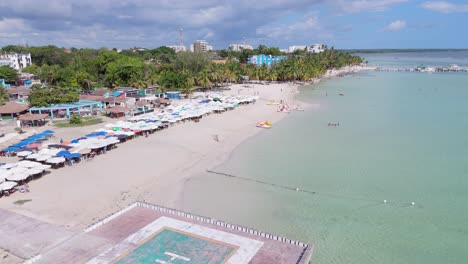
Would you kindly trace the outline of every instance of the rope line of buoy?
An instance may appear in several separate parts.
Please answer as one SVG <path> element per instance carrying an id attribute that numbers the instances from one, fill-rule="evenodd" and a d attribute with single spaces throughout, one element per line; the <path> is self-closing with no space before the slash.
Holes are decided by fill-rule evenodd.
<path id="1" fill-rule="evenodd" d="M 218 175 L 230 178 L 234 178 L 239 179 L 245 181 L 253 182 L 264 185 L 272 186 L 276 188 L 305 193 L 308 194 L 325 196 L 330 197 L 335 199 L 360 201 L 373 203 L 374 206 L 379 205 L 389 205 L 399 207 L 412 207 L 416 206 L 416 202 L 402 203 L 391 203 L 387 200 L 376 200 L 364 198 L 353 197 L 341 195 L 325 193 L 292 187 L 264 181 L 235 175 L 230 174 L 226 173 L 209 170 L 207 170 L 207 173 Z"/>

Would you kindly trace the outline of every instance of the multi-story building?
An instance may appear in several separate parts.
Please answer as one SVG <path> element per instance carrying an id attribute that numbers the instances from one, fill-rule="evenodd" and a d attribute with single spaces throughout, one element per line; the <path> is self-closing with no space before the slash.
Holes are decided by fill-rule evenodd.
<path id="1" fill-rule="evenodd" d="M 308 47 L 308 52 L 313 53 L 320 53 L 324 51 L 325 51 L 325 45 L 321 44 L 312 44 L 312 45 Z"/>
<path id="2" fill-rule="evenodd" d="M 251 50 L 253 50 L 253 47 L 251 45 L 241 44 L 230 44 L 229 46 L 229 50 L 234 51 Z"/>
<path id="3" fill-rule="evenodd" d="M 294 45 L 296 46 L 291 46 L 287 49 L 287 53 L 292 53 L 299 50 L 308 50 L 308 46 L 304 45 Z"/>
<path id="4" fill-rule="evenodd" d="M 209 45 L 207 41 L 203 40 L 197 40 L 193 42 L 193 48 L 190 49 L 194 52 L 207 52 L 213 50 L 213 47 Z"/>
<path id="5" fill-rule="evenodd" d="M 300 45 L 290 46 L 288 49 L 280 50 L 287 53 L 292 53 L 299 50 L 305 50 L 310 53 L 320 53 L 324 51 L 325 50 L 324 45 L 320 44 L 313 44 L 309 46 L 304 45 Z"/>
<path id="6" fill-rule="evenodd" d="M 258 65 L 262 65 L 271 66 L 275 63 L 277 63 L 283 60 L 287 59 L 287 57 L 283 56 L 276 56 L 261 54 L 257 55 L 249 56 L 248 61 L 249 64 Z"/>
<path id="7" fill-rule="evenodd" d="M 183 46 L 179 45 L 172 45 L 170 46 L 166 46 L 169 48 L 173 49 L 176 53 L 179 52 L 187 51 L 186 47 L 182 45 Z"/>
<path id="8" fill-rule="evenodd" d="M 30 53 L 3 53 L 5 54 L 0 54 L 0 66 L 1 66 L 7 65 L 17 70 L 20 70 L 32 64 L 31 55 Z"/>

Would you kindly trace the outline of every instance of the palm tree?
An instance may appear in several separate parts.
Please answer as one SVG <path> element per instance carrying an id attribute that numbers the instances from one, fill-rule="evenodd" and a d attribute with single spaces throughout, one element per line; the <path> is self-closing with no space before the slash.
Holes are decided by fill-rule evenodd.
<path id="1" fill-rule="evenodd" d="M 209 70 L 204 69 L 198 74 L 197 79 L 197 84 L 202 87 L 206 89 L 207 89 L 211 88 L 212 82 L 211 84 L 210 76 L 210 72 L 207 71 Z"/>

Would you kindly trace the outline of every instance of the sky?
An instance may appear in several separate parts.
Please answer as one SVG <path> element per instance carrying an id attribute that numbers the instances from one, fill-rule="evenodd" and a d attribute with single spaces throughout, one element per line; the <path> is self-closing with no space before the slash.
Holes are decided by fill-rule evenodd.
<path id="1" fill-rule="evenodd" d="M 261 44 L 283 48 L 294 45 L 307 45 L 318 43 L 341 49 L 374 48 L 468 48 L 468 1 L 452 0 L 446 1 L 390 0 L 67 0 L 0 0 L 0 46 L 12 44 L 36 46 L 49 44 L 63 47 L 90 48 L 124 48 L 137 47 L 154 48 L 166 45 L 179 45 L 179 30 L 183 28 L 183 43 L 187 46 L 195 39 L 205 39 L 216 49 L 226 49 L 230 43 L 244 43 L 256 46 Z"/>

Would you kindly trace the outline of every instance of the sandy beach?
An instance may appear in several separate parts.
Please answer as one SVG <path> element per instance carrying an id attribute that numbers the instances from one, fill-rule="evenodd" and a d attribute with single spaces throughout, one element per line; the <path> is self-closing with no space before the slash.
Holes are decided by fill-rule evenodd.
<path id="1" fill-rule="evenodd" d="M 297 92 L 297 86 L 286 84 L 252 85 L 248 88 L 241 85 L 232 85 L 230 90 L 225 93 L 252 95 L 256 94 L 261 98 L 254 104 L 240 107 L 222 114 L 213 114 L 203 118 L 199 123 L 190 122 L 179 124 L 149 136 L 137 138 L 127 143 L 118 145 L 118 149 L 111 151 L 90 161 L 84 161 L 74 166 L 52 171 L 40 179 L 29 183 L 31 192 L 24 194 L 18 193 L 0 199 L 0 207 L 31 217 L 79 231 L 101 218 L 118 210 L 137 200 L 145 201 L 175 208 L 180 206 L 179 199 L 183 192 L 184 182 L 192 176 L 218 165 L 225 161 L 233 150 L 246 139 L 263 131 L 255 126 L 257 122 L 268 120 L 273 123 L 273 130 L 276 123 L 290 114 L 277 112 L 277 106 L 266 104 L 271 101 L 282 101 L 292 106 L 297 104 L 294 99 Z M 57 142 L 61 138 L 68 140 L 86 134 L 104 126 L 104 123 L 93 126 L 80 128 L 67 128 L 55 129 Z M 14 205 L 15 200 L 33 200 L 22 205 Z M 219 141 L 214 140 L 214 136 L 218 137 Z"/>

